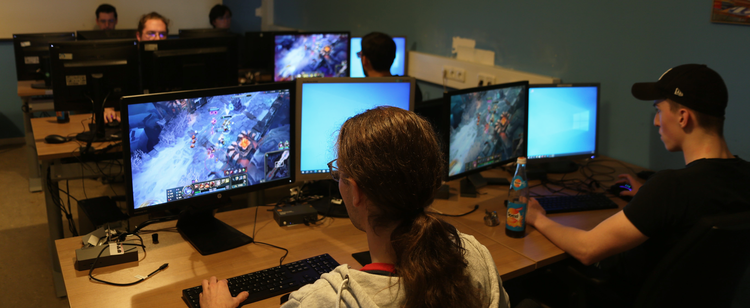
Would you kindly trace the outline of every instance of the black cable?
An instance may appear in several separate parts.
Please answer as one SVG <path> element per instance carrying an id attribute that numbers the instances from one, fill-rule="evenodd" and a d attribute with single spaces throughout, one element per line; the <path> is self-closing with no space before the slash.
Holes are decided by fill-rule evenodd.
<path id="1" fill-rule="evenodd" d="M 288 249 L 277 246 L 270 244 L 262 242 L 254 241 L 254 243 L 259 244 L 261 244 L 273 247 L 279 249 L 284 250 L 285 252 L 285 254 L 281 257 L 279 262 L 280 262 L 279 266 L 281 266 L 283 264 L 283 260 L 287 257 L 289 251 L 288 250 Z"/>
<path id="2" fill-rule="evenodd" d="M 178 215 L 170 215 L 172 216 L 167 216 L 154 219 L 148 220 L 138 225 L 132 232 L 132 234 L 137 235 L 140 231 L 142 229 L 145 227 L 154 223 L 162 222 L 167 221 L 174 220 L 178 218 Z"/>
<path id="3" fill-rule="evenodd" d="M 446 214 L 435 212 L 430 212 L 430 213 L 442 216 L 451 217 L 460 217 L 468 215 L 476 211 L 479 207 L 478 203 L 477 205 L 475 205 L 473 209 L 468 212 L 461 214 L 454 215 L 450 214 Z"/>
<path id="4" fill-rule="evenodd" d="M 45 183 L 47 187 L 47 191 L 50 195 L 50 198 L 52 201 L 64 215 L 68 222 L 69 230 L 74 237 L 79 235 L 73 220 L 72 213 L 65 208 L 64 203 L 59 193 L 62 190 L 58 187 L 57 191 L 53 189 L 50 171 L 51 167 L 48 166 L 47 170 L 47 174 Z"/>

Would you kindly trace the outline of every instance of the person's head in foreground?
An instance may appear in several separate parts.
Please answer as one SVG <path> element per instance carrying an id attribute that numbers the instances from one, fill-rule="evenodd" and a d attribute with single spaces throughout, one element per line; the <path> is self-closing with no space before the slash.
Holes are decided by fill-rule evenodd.
<path id="1" fill-rule="evenodd" d="M 341 194 L 353 225 L 360 230 L 367 232 L 373 262 L 391 263 L 406 293 L 404 307 L 478 307 L 482 300 L 466 271 L 467 263 L 459 236 L 455 228 L 426 211 L 441 184 L 444 162 L 438 139 L 430 123 L 412 112 L 393 107 L 378 107 L 353 117 L 346 121 L 341 127 L 337 144 L 338 159 L 331 163 L 339 170 L 331 172 L 338 181 Z M 374 240 L 382 239 L 382 247 L 373 247 Z"/>
<path id="2" fill-rule="evenodd" d="M 168 28 L 169 20 L 163 16 L 156 12 L 152 12 L 142 16 L 139 22 L 137 30 L 137 40 L 142 41 L 163 40 L 167 39 L 168 32 Z"/>

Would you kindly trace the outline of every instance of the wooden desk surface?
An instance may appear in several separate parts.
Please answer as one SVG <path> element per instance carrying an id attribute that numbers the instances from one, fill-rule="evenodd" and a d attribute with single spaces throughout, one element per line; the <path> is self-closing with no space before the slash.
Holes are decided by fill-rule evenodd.
<path id="1" fill-rule="evenodd" d="M 97 269 L 95 273 L 97 278 L 114 282 L 133 282 L 135 275 L 147 275 L 165 263 L 169 263 L 169 267 L 151 278 L 135 286 L 119 287 L 90 282 L 87 271 L 74 270 L 75 249 L 80 248 L 82 243 L 78 237 L 57 240 L 56 245 L 71 307 L 185 307 L 180 295 L 183 289 L 200 285 L 201 281 L 210 277 L 228 278 L 275 266 L 284 252 L 278 249 L 258 244 L 251 244 L 228 251 L 203 257 L 173 229 L 171 232 L 158 231 L 160 243 L 155 245 L 151 241 L 151 234 L 142 234 L 146 245 L 146 256 L 139 252 L 140 261 Z M 327 219 L 317 226 L 304 226 L 278 227 L 267 207 L 259 207 L 255 240 L 290 249 L 285 263 L 327 253 L 342 264 L 348 264 L 356 270 L 362 267 L 351 257 L 352 253 L 368 250 L 365 233 L 358 230 L 345 218 Z M 533 271 L 535 267 L 533 262 L 497 242 L 466 227 L 466 233 L 473 233 L 477 239 L 489 249 L 504 280 Z M 255 208 L 249 208 L 228 212 L 218 213 L 217 217 L 246 234 L 252 235 Z M 279 307 L 279 296 L 251 304 L 244 307 Z M 148 226 L 146 230 L 174 227 L 175 221 Z"/>
<path id="2" fill-rule="evenodd" d="M 80 114 L 76 115 L 71 115 L 69 123 L 57 123 L 56 117 L 32 118 L 31 123 L 37 154 L 39 160 L 49 160 L 75 156 L 80 146 L 85 145 L 84 143 L 75 141 L 75 140 L 60 144 L 49 144 L 45 142 L 44 137 L 52 134 L 70 137 L 75 137 L 75 135 L 84 131 L 88 131 L 88 119 L 92 116 L 89 114 Z M 96 148 L 104 148 L 113 142 L 96 142 L 91 144 Z"/>
<path id="3" fill-rule="evenodd" d="M 534 261 L 538 268 L 560 261 L 568 257 L 566 253 L 556 246 L 544 236 L 532 227 L 527 227 L 526 236 L 519 239 L 507 237 L 504 230 L 506 209 L 504 202 L 508 195 L 508 187 L 488 186 L 479 190 L 481 195 L 477 198 L 465 198 L 458 195 L 459 184 L 457 180 L 449 183 L 451 187 L 451 196 L 449 200 L 436 200 L 432 207 L 436 210 L 448 214 L 458 214 L 470 211 L 478 203 L 479 209 L 473 213 L 462 217 L 445 217 L 446 221 L 450 222 L 466 233 L 474 233 L 463 230 L 470 229 L 493 240 Z M 627 203 L 618 197 L 609 196 L 620 208 L 603 210 L 553 214 L 549 215 L 551 219 L 562 224 L 586 230 L 591 229 L 623 208 Z M 606 157 L 598 158 L 597 165 L 606 170 L 612 172 L 611 176 L 596 176 L 602 186 L 606 188 L 614 183 L 618 174 L 628 173 L 627 167 Z M 500 225 L 494 227 L 486 226 L 484 222 L 485 210 L 497 211 L 500 221 Z M 510 179 L 512 175 L 497 169 L 482 172 L 487 177 L 503 177 Z M 543 195 L 550 194 L 544 187 L 535 187 L 531 191 Z M 578 172 L 566 175 L 565 179 L 584 178 Z M 644 169 L 630 164 L 624 164 L 639 171 Z M 562 175 L 553 175 L 558 180 Z M 537 184 L 533 180 L 530 185 Z"/>
<path id="4" fill-rule="evenodd" d="M 21 97 L 39 96 L 46 95 L 52 95 L 53 93 L 51 89 L 35 89 L 31 87 L 32 84 L 37 83 L 43 83 L 43 80 L 36 81 L 28 80 L 23 81 L 18 81 L 17 90 L 18 96 Z"/>

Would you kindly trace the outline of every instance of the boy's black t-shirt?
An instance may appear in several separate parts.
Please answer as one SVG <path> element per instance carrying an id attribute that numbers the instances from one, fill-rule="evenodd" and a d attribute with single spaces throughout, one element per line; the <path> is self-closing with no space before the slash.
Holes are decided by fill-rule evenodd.
<path id="1" fill-rule="evenodd" d="M 610 261 L 612 274 L 633 283 L 632 287 L 639 288 L 658 263 L 691 228 L 701 217 L 724 213 L 729 213 L 750 210 L 747 206 L 750 202 L 750 163 L 739 158 L 732 159 L 700 159 L 692 162 L 682 169 L 676 170 L 666 170 L 656 173 L 641 187 L 636 195 L 623 210 L 625 215 L 636 228 L 650 239 L 631 250 L 615 256 Z M 743 204 L 738 209 L 737 204 Z"/>

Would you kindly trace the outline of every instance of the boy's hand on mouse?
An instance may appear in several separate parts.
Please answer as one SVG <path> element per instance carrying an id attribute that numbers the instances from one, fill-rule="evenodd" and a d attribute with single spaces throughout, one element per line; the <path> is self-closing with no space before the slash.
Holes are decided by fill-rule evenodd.
<path id="1" fill-rule="evenodd" d="M 631 186 L 631 190 L 630 191 L 626 190 L 621 191 L 620 194 L 622 196 L 635 196 L 642 185 L 639 181 L 634 178 L 629 174 L 621 174 L 617 176 L 620 180 L 617 181 L 618 184 L 627 184 Z"/>
<path id="2" fill-rule="evenodd" d="M 112 108 L 104 108 L 104 119 L 105 123 L 109 123 L 115 121 L 120 121 L 120 117 L 119 112 L 117 112 Z"/>

